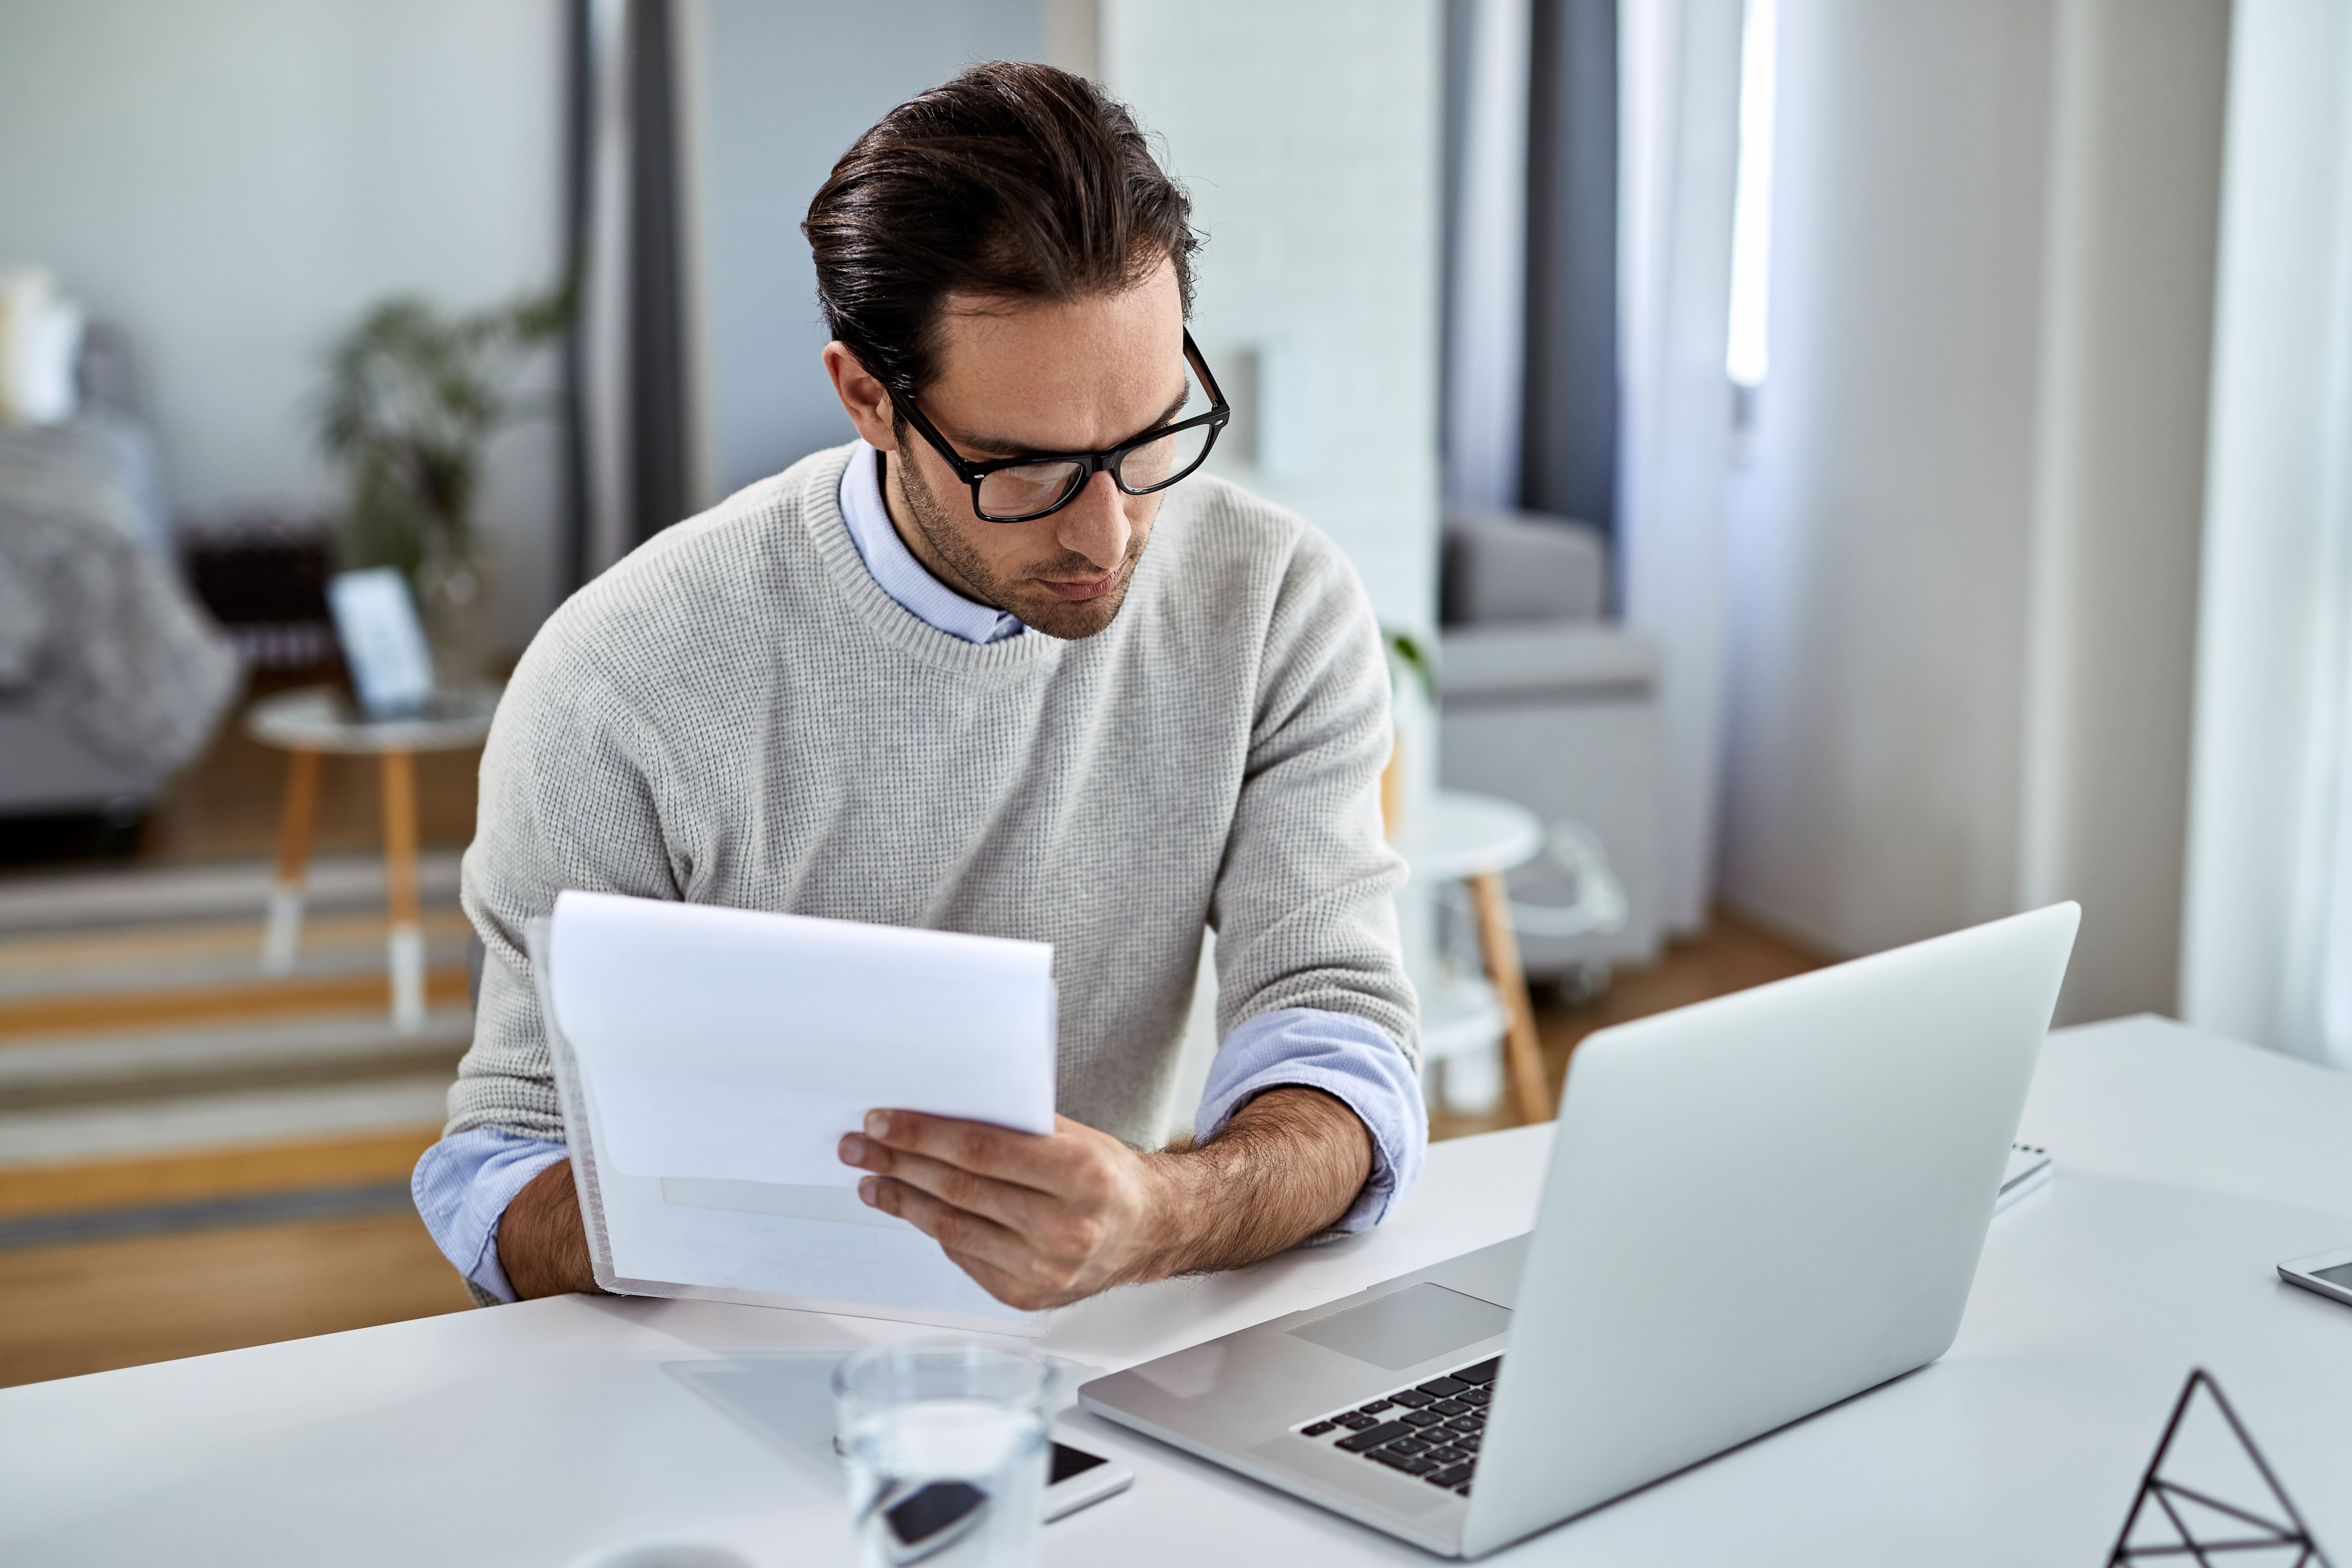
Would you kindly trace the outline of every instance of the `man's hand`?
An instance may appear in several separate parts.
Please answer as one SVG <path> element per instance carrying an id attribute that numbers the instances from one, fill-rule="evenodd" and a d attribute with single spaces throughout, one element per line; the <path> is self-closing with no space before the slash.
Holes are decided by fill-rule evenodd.
<path id="1" fill-rule="evenodd" d="M 982 1123 L 893 1110 L 869 1113 L 863 1132 L 841 1140 L 842 1162 L 875 1173 L 858 1184 L 864 1202 L 915 1224 L 996 1299 L 1032 1310 L 1068 1303 L 1116 1285 L 1242 1266 L 1291 1247 L 1344 1215 L 1370 1174 L 1372 1142 L 1361 1121 L 1342 1102 L 1316 1089 L 1285 1086 L 1253 1098 L 1210 1143 L 1181 1152 L 1143 1153 L 1063 1116 L 1051 1135 L 1024 1134 Z"/>

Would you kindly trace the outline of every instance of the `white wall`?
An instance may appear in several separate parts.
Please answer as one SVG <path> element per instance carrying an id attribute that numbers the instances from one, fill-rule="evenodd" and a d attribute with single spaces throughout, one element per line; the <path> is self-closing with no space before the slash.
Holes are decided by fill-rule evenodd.
<path id="1" fill-rule="evenodd" d="M 1246 440 L 1222 443 L 1213 463 L 1229 477 L 1305 515 L 1347 549 L 1383 618 L 1423 629 L 1433 625 L 1438 477 L 1437 429 L 1442 18 L 1436 0 L 1104 0 L 1101 36 L 1105 82 L 1164 143 L 1168 168 L 1188 186 L 1208 242 L 1199 265 L 1194 335 L 1221 380 L 1249 353 L 1276 344 L 1305 380 L 1294 412 L 1311 426 L 1296 471 L 1272 472 L 1243 460 Z"/>
<path id="2" fill-rule="evenodd" d="M 0 262 L 46 262 L 95 313 L 128 330 L 163 450 L 171 502 L 179 514 L 211 519 L 255 506 L 320 511 L 338 503 L 339 483 L 314 453 L 306 411 L 327 343 L 369 303 L 390 291 L 417 291 L 453 308 L 483 305 L 551 278 L 560 245 L 560 12 L 553 1 L 312 0 L 0 0 Z M 501 551 L 500 629 L 519 642 L 551 603 L 557 440 L 544 424 L 502 437 L 487 473 L 482 521 Z"/>
<path id="3" fill-rule="evenodd" d="M 1842 952 L 1873 951 L 2060 897 L 2081 898 L 2086 912 L 2064 1016 L 2173 1007 L 2206 357 L 2226 13 L 2225 0 L 1783 0 L 1769 379 L 1752 461 L 1735 482 L 1733 708 L 1723 882 L 1731 899 Z"/>
<path id="4" fill-rule="evenodd" d="M 817 305 L 813 261 L 799 227 L 812 196 L 851 142 L 890 108 L 982 59 L 1040 58 L 1045 38 L 1039 0 L 902 0 L 856 5 L 750 0 L 700 0 L 691 9 L 698 92 L 689 105 L 701 153 L 698 233 L 703 398 L 718 491 L 728 493 L 854 434 L 821 367 L 819 354 L 829 338 Z"/>

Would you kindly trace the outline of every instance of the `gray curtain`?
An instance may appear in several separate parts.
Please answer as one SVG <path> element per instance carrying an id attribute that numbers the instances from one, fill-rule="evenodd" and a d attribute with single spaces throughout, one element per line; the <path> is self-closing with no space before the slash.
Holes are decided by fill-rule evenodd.
<path id="1" fill-rule="evenodd" d="M 625 27 L 628 108 L 627 343 L 631 448 L 629 512 L 633 541 L 638 543 L 687 515 L 689 500 L 680 240 L 676 16 L 671 0 L 628 0 Z"/>
<path id="2" fill-rule="evenodd" d="M 1531 16 L 1527 241 L 1527 339 L 1520 501 L 1528 510 L 1570 516 L 1615 533 L 1619 416 L 1617 259 L 1618 53 L 1616 0 L 1534 0 Z"/>
<path id="3" fill-rule="evenodd" d="M 572 586 L 688 512 L 691 483 L 681 235 L 677 10 L 671 0 L 567 0 L 566 218 L 572 253 L 584 259 L 587 288 L 566 345 L 564 408 L 569 480 L 563 563 Z"/>

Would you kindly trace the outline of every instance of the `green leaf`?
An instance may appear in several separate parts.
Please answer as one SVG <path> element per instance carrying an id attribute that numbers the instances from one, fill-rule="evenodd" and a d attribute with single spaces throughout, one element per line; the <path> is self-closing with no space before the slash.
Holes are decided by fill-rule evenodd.
<path id="1" fill-rule="evenodd" d="M 1434 707 L 1437 703 L 1434 660 L 1423 642 L 1412 633 L 1397 627 L 1384 625 L 1382 630 L 1387 651 L 1391 661 L 1391 678 L 1397 666 L 1402 666 L 1414 676 L 1425 700 Z"/>

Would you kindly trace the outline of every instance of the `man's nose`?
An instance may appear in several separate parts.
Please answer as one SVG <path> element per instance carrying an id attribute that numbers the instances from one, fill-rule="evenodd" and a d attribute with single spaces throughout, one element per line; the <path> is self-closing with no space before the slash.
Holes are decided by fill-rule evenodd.
<path id="1" fill-rule="evenodd" d="M 1123 503 L 1124 498 L 1108 471 L 1093 474 L 1078 497 L 1055 516 L 1058 525 L 1057 541 L 1065 549 L 1080 554 L 1106 573 L 1117 567 L 1127 553 L 1132 531 Z"/>

